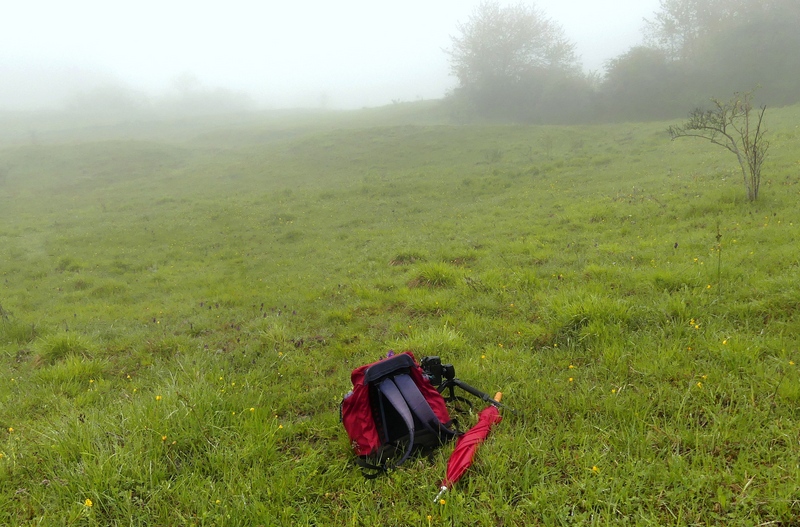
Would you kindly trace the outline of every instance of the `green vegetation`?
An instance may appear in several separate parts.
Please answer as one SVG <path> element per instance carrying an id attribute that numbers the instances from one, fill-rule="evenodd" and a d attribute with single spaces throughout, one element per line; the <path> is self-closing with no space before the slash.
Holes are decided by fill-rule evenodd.
<path id="1" fill-rule="evenodd" d="M 726 149 L 735 155 L 740 166 L 747 195 L 750 201 L 756 201 L 760 187 L 761 171 L 770 144 L 765 138 L 766 131 L 762 126 L 767 106 L 762 106 L 759 111 L 754 110 L 751 102 L 752 92 L 742 94 L 737 93 L 727 101 L 712 99 L 715 109 L 709 110 L 696 109 L 690 112 L 688 121 L 683 126 L 670 126 L 668 131 L 673 139 L 681 137 L 693 137 L 705 139 L 716 145 Z"/>
<path id="2" fill-rule="evenodd" d="M 658 9 L 645 20 L 644 42 L 607 61 L 601 74 L 583 72 L 574 51 L 576 46 L 568 40 L 561 27 L 529 4 L 504 6 L 496 0 L 486 0 L 476 7 L 470 17 L 458 25 L 448 50 L 451 72 L 458 79 L 458 85 L 449 98 L 463 120 L 487 119 L 538 124 L 571 124 L 676 118 L 694 107 L 715 108 L 707 101 L 710 95 L 747 91 L 759 86 L 759 105 L 784 106 L 800 102 L 796 71 L 800 68 L 800 4 L 795 0 L 660 0 Z"/>
<path id="3" fill-rule="evenodd" d="M 0 525 L 353 525 L 794 524 L 800 517 L 796 483 L 800 478 L 798 231 L 800 227 L 798 123 L 800 107 L 770 110 L 771 156 L 765 161 L 759 201 L 749 203 L 725 152 L 668 140 L 667 122 L 563 127 L 414 125 L 411 107 L 324 117 L 321 124 L 266 118 L 227 123 L 219 121 L 79 130 L 81 140 L 42 129 L 32 144 L 6 144 L 0 154 L 0 283 Z M 475 464 L 441 504 L 432 504 L 452 446 L 413 460 L 389 476 L 366 482 L 356 467 L 337 410 L 352 368 L 386 355 L 389 349 L 439 355 L 456 365 L 458 377 L 490 393 L 499 389 L 518 415 L 506 415 L 479 453 Z"/>

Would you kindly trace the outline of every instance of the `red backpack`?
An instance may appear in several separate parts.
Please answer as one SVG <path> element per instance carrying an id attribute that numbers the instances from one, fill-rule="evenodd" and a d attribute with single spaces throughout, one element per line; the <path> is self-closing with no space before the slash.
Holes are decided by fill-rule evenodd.
<path id="1" fill-rule="evenodd" d="M 375 477 L 381 472 L 397 467 L 407 459 L 415 447 L 437 446 L 459 434 L 453 427 L 443 397 L 427 378 L 411 352 L 404 352 L 371 364 L 356 368 L 351 375 L 353 390 L 345 396 L 340 406 L 341 420 L 358 457 L 357 461 L 364 471 L 365 477 Z"/>

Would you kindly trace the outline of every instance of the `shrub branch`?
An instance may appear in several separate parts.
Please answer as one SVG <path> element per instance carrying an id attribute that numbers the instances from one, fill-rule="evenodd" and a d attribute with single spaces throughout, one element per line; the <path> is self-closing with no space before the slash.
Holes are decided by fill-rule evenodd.
<path id="1" fill-rule="evenodd" d="M 762 124 L 767 106 L 761 106 L 760 111 L 754 112 L 751 101 L 753 92 L 746 92 L 742 94 L 736 93 L 728 102 L 712 98 L 713 109 L 704 110 L 699 108 L 690 112 L 688 121 L 680 126 L 670 126 L 668 132 L 673 140 L 680 137 L 699 137 L 724 148 L 736 155 L 743 177 L 745 187 L 749 201 L 756 201 L 759 191 L 762 167 L 770 143 L 763 138 L 766 132 Z"/>

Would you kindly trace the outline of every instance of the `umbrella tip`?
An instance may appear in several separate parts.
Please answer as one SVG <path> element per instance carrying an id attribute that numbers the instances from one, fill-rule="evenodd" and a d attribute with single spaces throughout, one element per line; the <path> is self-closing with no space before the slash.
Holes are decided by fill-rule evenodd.
<path id="1" fill-rule="evenodd" d="M 438 493 L 433 501 L 434 504 L 437 504 L 448 489 L 448 487 L 444 485 L 440 487 L 439 493 Z"/>

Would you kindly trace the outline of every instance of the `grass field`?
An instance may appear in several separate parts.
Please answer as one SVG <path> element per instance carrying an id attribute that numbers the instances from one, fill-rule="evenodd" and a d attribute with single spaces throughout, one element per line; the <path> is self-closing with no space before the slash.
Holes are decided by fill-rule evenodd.
<path id="1" fill-rule="evenodd" d="M 800 255 L 800 106 L 767 111 L 772 146 L 758 202 L 748 203 L 734 157 L 708 143 L 669 140 L 665 123 L 546 127 L 435 124 L 418 116 L 436 109 L 429 102 L 422 113 L 402 108 L 334 114 L 92 127 L 50 126 L 29 139 L 7 136 L 0 155 L 0 253 L 0 525 L 422 525 L 793 525 L 800 522 L 800 351 Z M 500 389 L 515 415 L 507 414 L 478 453 L 475 464 L 442 503 L 433 504 L 452 446 L 413 460 L 386 477 L 365 481 L 356 466 L 337 412 L 353 368 L 406 348 L 454 363 L 458 377 L 490 393 Z"/>

